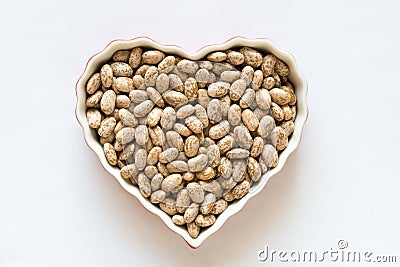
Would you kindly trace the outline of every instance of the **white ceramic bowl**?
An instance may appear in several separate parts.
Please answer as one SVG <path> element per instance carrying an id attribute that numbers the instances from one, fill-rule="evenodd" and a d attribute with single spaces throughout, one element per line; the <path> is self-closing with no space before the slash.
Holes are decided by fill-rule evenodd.
<path id="1" fill-rule="evenodd" d="M 226 222 L 228 218 L 240 211 L 249 199 L 261 192 L 269 179 L 283 168 L 289 155 L 296 149 L 300 141 L 303 127 L 308 115 L 308 111 L 306 102 L 307 88 L 307 82 L 299 72 L 295 59 L 291 54 L 278 48 L 269 39 L 248 39 L 241 37 L 236 37 L 229 40 L 225 43 L 205 46 L 194 54 L 187 53 L 182 48 L 172 45 L 163 45 L 145 37 L 140 37 L 130 40 L 115 40 L 108 44 L 104 50 L 91 57 L 87 64 L 84 72 L 77 82 L 76 89 L 77 100 L 76 111 L 77 118 L 84 131 L 84 136 L 88 145 L 98 156 L 102 165 L 121 185 L 125 190 L 137 198 L 147 210 L 160 217 L 165 224 L 172 230 L 184 238 L 190 247 L 196 248 L 206 240 L 210 235 L 214 233 Z M 193 60 L 200 60 L 212 51 L 223 51 L 235 47 L 239 47 L 246 46 L 254 48 L 262 52 L 269 52 L 274 54 L 288 65 L 290 69 L 289 79 L 295 87 L 295 93 L 297 97 L 297 116 L 295 120 L 295 128 L 287 147 L 279 156 L 279 164 L 274 168 L 262 176 L 259 182 L 252 186 L 248 194 L 237 202 L 230 204 L 226 210 L 219 216 L 214 225 L 201 232 L 199 236 L 195 239 L 189 236 L 187 230 L 174 224 L 169 216 L 156 206 L 142 196 L 137 187 L 130 184 L 120 176 L 119 169 L 110 165 L 105 158 L 102 147 L 97 140 L 95 130 L 89 128 L 86 117 L 86 84 L 92 74 L 98 71 L 99 67 L 111 59 L 113 54 L 118 50 L 127 50 L 138 46 L 151 48 Z"/>

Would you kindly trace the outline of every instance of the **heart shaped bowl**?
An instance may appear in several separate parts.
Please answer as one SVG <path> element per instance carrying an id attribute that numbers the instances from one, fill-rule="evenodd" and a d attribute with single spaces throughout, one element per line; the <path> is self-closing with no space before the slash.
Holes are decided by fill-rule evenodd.
<path id="1" fill-rule="evenodd" d="M 97 154 L 104 169 L 112 175 L 126 191 L 135 196 L 146 209 L 161 218 L 165 225 L 178 234 L 187 242 L 190 247 L 195 248 L 199 247 L 209 236 L 217 231 L 227 220 L 227 219 L 241 210 L 249 199 L 260 193 L 269 179 L 283 168 L 289 155 L 298 147 L 301 137 L 303 127 L 308 115 L 308 110 L 306 101 L 307 93 L 307 82 L 299 72 L 295 59 L 291 54 L 278 48 L 269 39 L 249 39 L 241 37 L 235 37 L 222 44 L 209 45 L 204 47 L 193 54 L 188 53 L 178 46 L 170 45 L 163 45 L 145 37 L 139 37 L 131 40 L 115 40 L 110 43 L 100 52 L 90 58 L 82 75 L 77 82 L 76 87 L 77 102 L 76 107 L 76 116 L 84 132 L 84 137 L 88 146 Z M 134 186 L 120 176 L 119 169 L 110 165 L 107 161 L 103 151 L 103 146 L 97 141 L 96 131 L 90 128 L 86 116 L 86 99 L 87 95 L 86 90 L 86 85 L 90 77 L 94 73 L 104 64 L 111 59 L 114 53 L 119 50 L 127 50 L 136 47 L 145 47 L 159 50 L 165 53 L 174 55 L 193 60 L 199 60 L 206 57 L 210 53 L 216 51 L 224 51 L 233 48 L 247 46 L 255 49 L 263 53 L 267 52 L 272 53 L 288 65 L 290 70 L 289 79 L 294 86 L 297 99 L 297 115 L 295 121 L 295 129 L 289 140 L 287 148 L 280 153 L 278 165 L 264 174 L 258 183 L 254 184 L 250 189 L 248 194 L 238 201 L 231 203 L 225 211 L 219 215 L 216 221 L 212 226 L 201 232 L 199 236 L 195 239 L 190 236 L 185 228 L 175 225 L 172 221 L 170 216 L 142 196 L 137 186 Z"/>

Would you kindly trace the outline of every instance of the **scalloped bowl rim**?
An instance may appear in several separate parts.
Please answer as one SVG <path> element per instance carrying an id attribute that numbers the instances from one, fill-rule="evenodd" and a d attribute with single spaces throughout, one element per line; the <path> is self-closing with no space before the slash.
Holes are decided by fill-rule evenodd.
<path id="1" fill-rule="evenodd" d="M 293 55 L 285 51 L 280 49 L 268 39 L 264 38 L 250 39 L 242 37 L 234 37 L 223 43 L 204 46 L 195 53 L 188 53 L 178 46 L 161 44 L 147 37 L 138 37 L 130 40 L 113 40 L 101 51 L 91 57 L 87 63 L 83 73 L 76 83 L 76 92 L 77 100 L 75 113 L 78 121 L 82 127 L 84 132 L 84 137 L 87 144 L 97 155 L 104 169 L 114 177 L 127 192 L 136 197 L 143 206 L 153 214 L 158 215 L 167 227 L 181 236 L 191 248 L 197 248 L 211 235 L 221 228 L 228 218 L 237 213 L 243 208 L 247 201 L 258 194 L 265 186 L 268 180 L 282 169 L 286 162 L 288 157 L 299 145 L 304 124 L 308 117 L 307 96 L 308 87 L 306 81 L 303 76 L 299 73 L 297 64 Z M 279 156 L 279 162 L 277 166 L 263 175 L 258 183 L 252 186 L 248 194 L 237 202 L 230 204 L 224 212 L 219 215 L 214 225 L 201 232 L 199 236 L 194 239 L 188 234 L 187 230 L 174 224 L 169 216 L 142 196 L 137 187 L 129 184 L 120 176 L 118 168 L 110 166 L 104 155 L 102 147 L 95 137 L 94 131 L 89 128 L 86 117 L 86 84 L 91 75 L 97 70 L 100 65 L 110 60 L 114 52 L 118 50 L 131 49 L 138 46 L 151 48 L 160 50 L 166 53 L 174 54 L 188 59 L 197 60 L 201 59 L 211 52 L 227 50 L 233 47 L 249 46 L 263 52 L 268 52 L 272 53 L 282 60 L 288 65 L 290 70 L 289 79 L 294 84 L 297 101 L 297 115 L 295 121 L 295 128 L 287 147 Z"/>

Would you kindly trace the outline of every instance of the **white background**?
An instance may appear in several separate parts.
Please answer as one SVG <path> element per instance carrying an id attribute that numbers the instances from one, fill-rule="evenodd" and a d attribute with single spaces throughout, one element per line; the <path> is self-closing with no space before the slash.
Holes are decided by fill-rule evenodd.
<path id="1" fill-rule="evenodd" d="M 250 1 L 81 1 L 75 0 L 53 1 L 38 0 L 3 3 L 0 13 L 1 43 L 0 77 L 1 167 L 0 192 L 0 266 L 97 266 L 288 266 L 282 263 L 259 262 L 256 253 L 266 245 L 271 249 L 325 251 L 336 247 L 339 239 L 348 241 L 350 250 L 367 250 L 384 255 L 396 255 L 400 262 L 399 155 L 399 119 L 400 5 L 398 1 Z M 250 201 L 240 213 L 232 218 L 197 250 L 190 249 L 183 240 L 164 226 L 160 219 L 149 213 L 108 174 L 104 171 L 95 155 L 84 143 L 82 131 L 74 116 L 75 95 L 74 86 L 90 56 L 99 51 L 112 39 L 135 37 L 145 35 L 165 44 L 177 44 L 192 52 L 209 43 L 220 43 L 235 35 L 270 38 L 280 47 L 295 54 L 300 70 L 309 82 L 309 116 L 300 146 L 289 159 L 283 171 L 271 179 L 262 193 Z M 327 262 L 318 266 L 354 266 Z M 378 266 L 392 266 L 396 264 L 381 264 Z"/>

